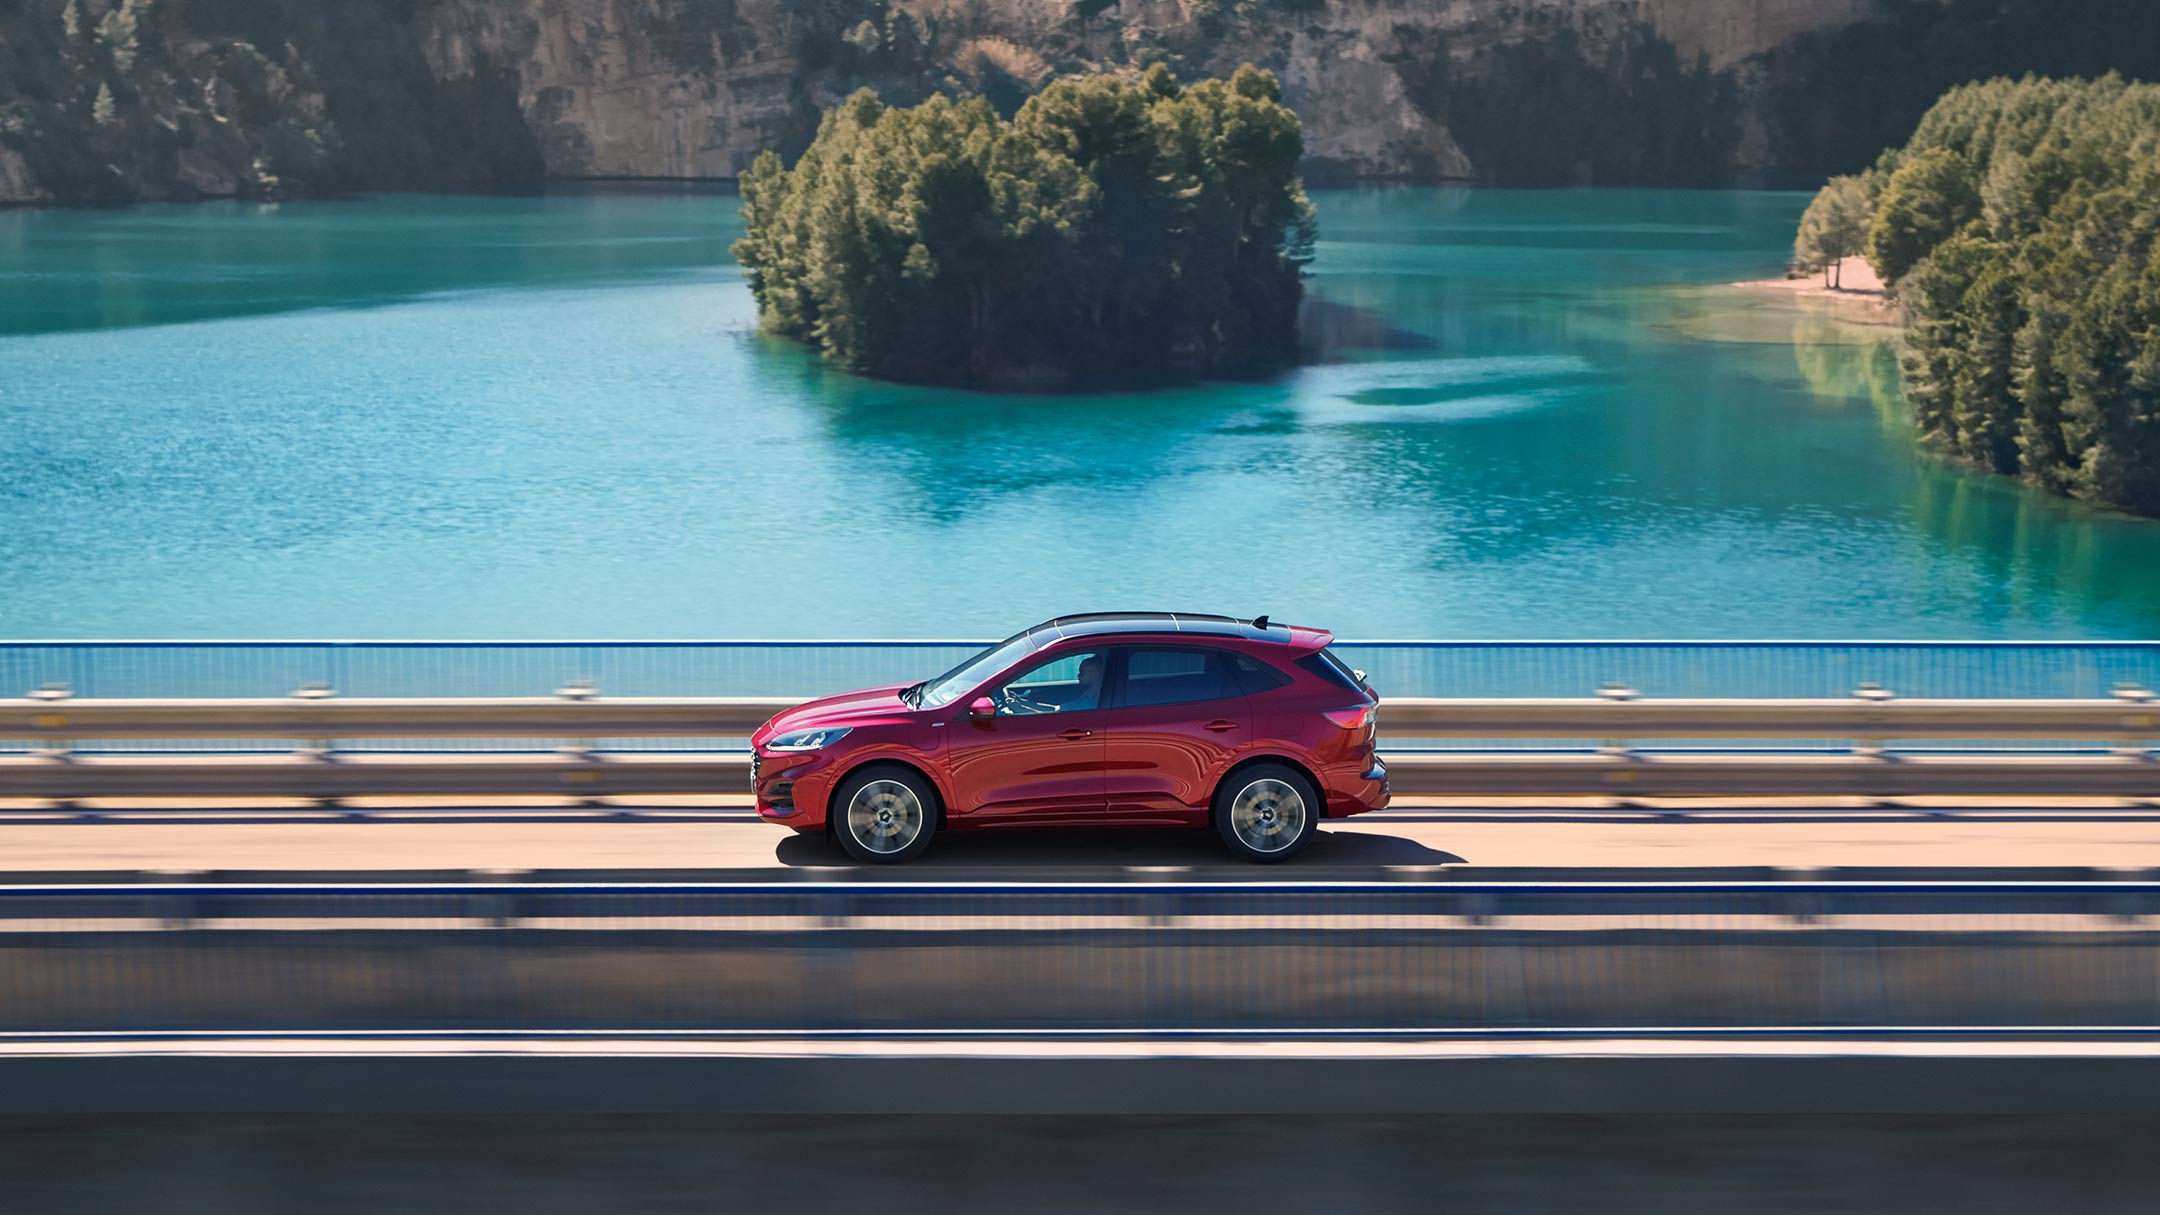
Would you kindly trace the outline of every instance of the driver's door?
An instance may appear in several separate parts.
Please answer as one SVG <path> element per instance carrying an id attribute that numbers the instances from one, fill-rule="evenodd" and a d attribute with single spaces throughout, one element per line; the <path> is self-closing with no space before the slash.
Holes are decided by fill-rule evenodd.
<path id="1" fill-rule="evenodd" d="M 1106 809 L 1104 714 L 1101 698 L 1107 656 L 1103 648 L 1066 650 L 1029 664 L 986 692 L 998 709 L 992 717 L 976 718 L 963 702 L 947 731 L 947 762 L 955 797 L 950 813 L 985 824 L 1006 822 L 1048 825 L 1092 825 L 1102 822 Z"/>

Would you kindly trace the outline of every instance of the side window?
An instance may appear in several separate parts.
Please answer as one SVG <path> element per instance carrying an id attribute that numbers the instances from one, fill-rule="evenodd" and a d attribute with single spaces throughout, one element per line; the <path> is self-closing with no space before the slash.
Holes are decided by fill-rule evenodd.
<path id="1" fill-rule="evenodd" d="M 1122 706 L 1141 707 L 1229 699 L 1243 694 L 1233 672 L 1233 656 L 1225 651 L 1196 648 L 1133 648 L 1127 652 Z"/>
<path id="2" fill-rule="evenodd" d="M 1237 681 L 1245 695 L 1252 696 L 1293 683 L 1291 677 L 1267 663 L 1243 654 L 1235 654 L 1233 658 L 1233 667 Z"/>
<path id="3" fill-rule="evenodd" d="M 1328 651 L 1321 650 L 1298 659 L 1296 664 L 1311 673 L 1352 692 L 1359 693 L 1370 692 L 1359 681 L 1353 671 Z"/>
<path id="4" fill-rule="evenodd" d="M 1099 706 L 1106 661 L 1102 651 L 1084 651 L 1061 655 L 1037 664 L 1009 680 L 989 694 L 1000 716 L 1032 715 L 1093 709 Z"/>

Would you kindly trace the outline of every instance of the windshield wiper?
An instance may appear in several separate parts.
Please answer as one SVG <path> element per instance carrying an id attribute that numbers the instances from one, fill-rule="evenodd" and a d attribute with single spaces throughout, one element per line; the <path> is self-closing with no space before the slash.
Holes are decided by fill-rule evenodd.
<path id="1" fill-rule="evenodd" d="M 911 707 L 921 708 L 921 698 L 928 681 L 922 681 L 903 689 L 899 695 L 900 699 Z"/>

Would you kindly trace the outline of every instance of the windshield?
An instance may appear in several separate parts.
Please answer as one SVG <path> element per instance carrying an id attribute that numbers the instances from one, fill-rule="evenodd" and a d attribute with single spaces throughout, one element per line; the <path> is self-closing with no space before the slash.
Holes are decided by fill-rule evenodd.
<path id="1" fill-rule="evenodd" d="M 990 677 L 1034 650 L 1036 646 L 1030 634 L 1022 633 L 971 657 L 949 671 L 927 682 L 915 701 L 918 707 L 940 708 L 979 686 Z"/>

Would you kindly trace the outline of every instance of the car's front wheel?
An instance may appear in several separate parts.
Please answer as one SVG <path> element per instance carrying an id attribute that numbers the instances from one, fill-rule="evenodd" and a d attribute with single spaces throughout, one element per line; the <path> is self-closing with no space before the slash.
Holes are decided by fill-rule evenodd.
<path id="1" fill-rule="evenodd" d="M 1275 862 L 1287 859 L 1307 846 L 1317 831 L 1322 805 L 1308 778 L 1287 764 L 1254 764 L 1232 774 L 1216 791 L 1213 810 L 1218 831 L 1232 852 L 1253 862 Z"/>
<path id="2" fill-rule="evenodd" d="M 836 790 L 831 813 L 833 832 L 845 851 L 856 860 L 871 863 L 897 863 L 912 859 L 927 848 L 937 825 L 935 792 L 919 773 L 895 766 L 872 766 L 849 775 Z"/>

